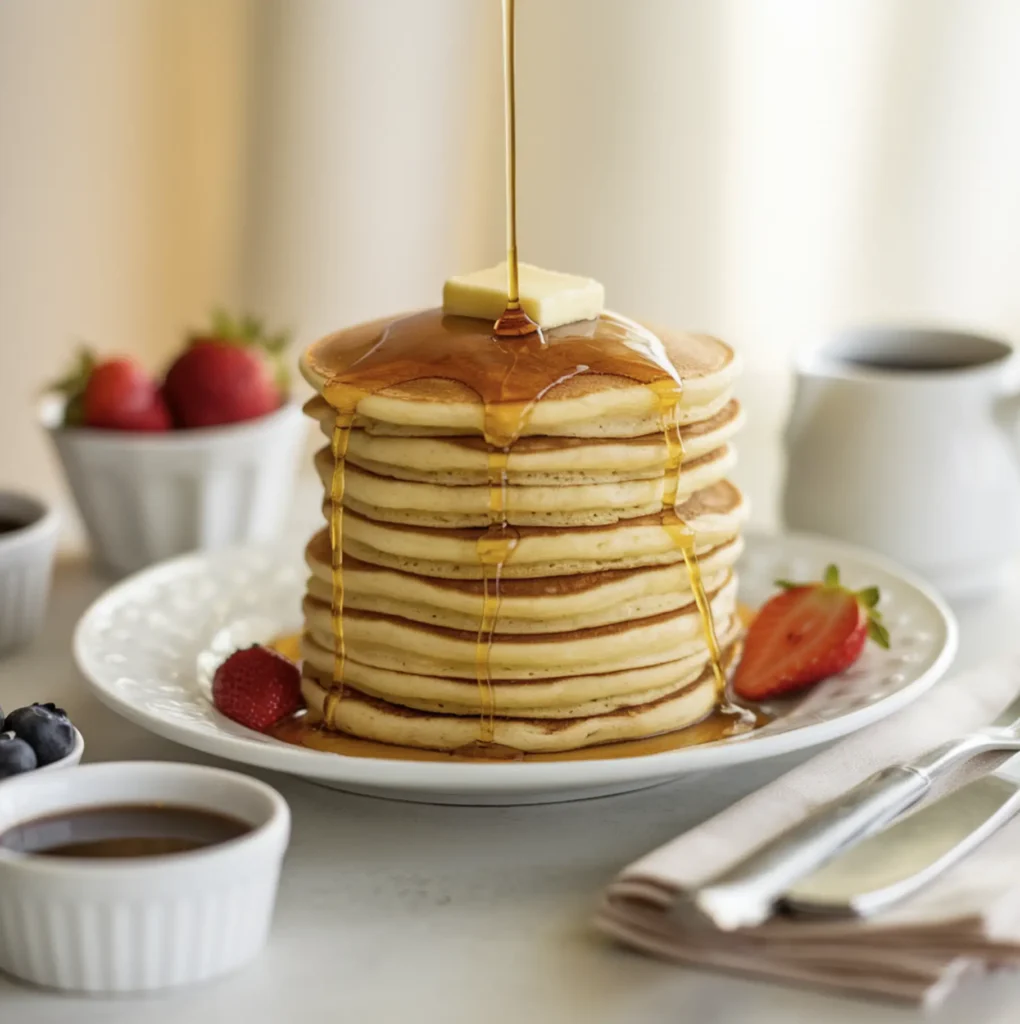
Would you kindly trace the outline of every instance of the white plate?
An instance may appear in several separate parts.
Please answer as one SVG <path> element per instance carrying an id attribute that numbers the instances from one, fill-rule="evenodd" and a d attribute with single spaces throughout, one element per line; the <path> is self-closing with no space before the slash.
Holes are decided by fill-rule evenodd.
<path id="1" fill-rule="evenodd" d="M 762 759 L 827 742 L 881 719 L 919 697 L 945 672 L 955 653 L 958 633 L 951 612 L 931 588 L 879 557 L 823 538 L 790 535 L 750 538 L 740 567 L 742 600 L 757 606 L 773 592 L 775 578 L 817 579 L 826 564 L 836 562 L 849 586 L 879 585 L 892 642 L 889 652 L 870 644 L 856 666 L 780 707 L 780 717 L 762 729 L 742 737 L 640 757 L 560 762 L 491 763 L 422 762 L 348 757 L 301 748 L 247 730 L 221 716 L 207 700 L 200 682 L 231 649 L 300 628 L 300 600 L 307 574 L 298 550 L 259 546 L 185 556 L 145 570 L 105 592 L 84 615 L 75 632 L 74 650 L 79 665 L 100 699 L 114 710 L 159 735 L 230 760 L 286 772 L 352 792 L 426 802 L 485 804 L 533 803 L 590 797 L 644 788 L 688 773 Z"/>

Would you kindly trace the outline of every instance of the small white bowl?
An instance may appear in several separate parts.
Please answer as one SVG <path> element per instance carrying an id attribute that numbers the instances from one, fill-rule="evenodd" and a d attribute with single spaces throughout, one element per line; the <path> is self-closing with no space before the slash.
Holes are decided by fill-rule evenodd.
<path id="1" fill-rule="evenodd" d="M 292 401 L 265 417 L 227 426 L 160 433 L 136 433 L 62 426 L 63 400 L 51 395 L 41 404 L 41 419 L 51 435 L 86 528 L 97 565 L 116 576 L 131 573 L 157 561 L 194 550 L 223 547 L 239 543 L 273 539 L 281 529 L 289 511 L 308 424 L 299 403 Z"/>
<path id="2" fill-rule="evenodd" d="M 44 622 L 52 575 L 53 563 L 59 531 L 59 518 L 56 512 L 34 497 L 14 492 L 0 490 L 0 517 L 24 523 L 23 527 L 0 535 L 0 653 L 6 653 L 30 642 L 39 632 Z"/>
<path id="3" fill-rule="evenodd" d="M 80 766 L 56 772 L 29 772 L 0 786 L 0 834 L 24 821 L 71 810 L 114 805 L 164 803 L 229 815 L 251 824 L 252 830 L 236 839 L 185 853 L 129 859 L 46 858 L 0 848 L 0 970 L 39 986 L 92 993 L 142 992 L 203 981 L 240 968 L 254 958 L 264 944 L 270 924 L 281 863 L 288 842 L 290 817 L 286 802 L 273 788 L 239 773 L 196 765 L 154 762 L 115 762 Z"/>

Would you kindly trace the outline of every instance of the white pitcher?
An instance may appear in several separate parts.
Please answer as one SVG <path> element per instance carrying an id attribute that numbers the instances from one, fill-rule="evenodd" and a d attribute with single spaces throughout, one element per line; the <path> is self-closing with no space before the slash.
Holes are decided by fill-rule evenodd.
<path id="1" fill-rule="evenodd" d="M 1000 340 L 954 332 L 904 329 L 865 329 L 840 333 L 831 342 L 799 357 L 794 405 L 786 433 L 788 460 L 783 512 L 788 527 L 839 537 L 888 555 L 923 575 L 950 596 L 971 596 L 994 588 L 1020 547 L 1020 464 L 1017 459 L 1017 416 L 1020 400 L 1010 392 L 1016 370 L 1013 348 Z"/>

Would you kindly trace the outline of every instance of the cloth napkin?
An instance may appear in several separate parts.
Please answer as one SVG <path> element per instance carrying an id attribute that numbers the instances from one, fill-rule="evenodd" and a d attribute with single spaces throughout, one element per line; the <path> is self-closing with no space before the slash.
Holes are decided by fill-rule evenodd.
<path id="1" fill-rule="evenodd" d="M 962 979 L 1002 966 L 1020 965 L 1020 815 L 963 860 L 904 903 L 868 920 L 814 920 L 776 917 L 756 928 L 724 933 L 705 925 L 682 924 L 667 912 L 684 889 L 698 885 L 879 769 L 911 758 L 946 740 L 989 723 L 1020 691 L 1020 657 L 971 671 L 943 683 L 908 708 L 834 746 L 626 868 L 608 888 L 596 922 L 602 930 L 623 943 L 667 960 L 777 980 L 928 1005 L 938 1004 Z M 976 766 L 973 762 L 947 783 L 950 788 L 1006 760 L 1003 754 Z"/>

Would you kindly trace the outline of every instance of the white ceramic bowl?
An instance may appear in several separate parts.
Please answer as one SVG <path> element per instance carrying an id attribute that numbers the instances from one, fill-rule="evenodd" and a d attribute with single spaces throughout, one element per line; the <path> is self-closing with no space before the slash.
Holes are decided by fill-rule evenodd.
<path id="1" fill-rule="evenodd" d="M 0 491 L 0 518 L 26 523 L 24 527 L 0 535 L 0 653 L 5 653 L 29 642 L 38 634 L 44 621 L 59 530 L 59 519 L 56 512 L 35 498 L 15 492 Z"/>
<path id="2" fill-rule="evenodd" d="M 26 773 L 0 785 L 0 833 L 26 820 L 69 810 L 108 805 L 166 803 L 226 814 L 250 823 L 253 829 L 237 839 L 186 853 L 133 859 L 103 860 L 40 857 L 0 848 L 0 970 L 40 986 L 95 993 L 139 992 L 198 982 L 235 970 L 250 961 L 264 945 L 272 914 L 281 862 L 289 837 L 289 809 L 280 794 L 262 782 L 226 770 L 186 764 L 153 762 L 113 762 L 74 767 L 63 771 Z"/>
<path id="3" fill-rule="evenodd" d="M 134 433 L 61 426 L 63 403 L 51 397 L 42 404 L 41 417 L 52 437 L 89 536 L 97 565 L 120 576 L 177 554 L 275 538 L 287 517 L 308 424 L 298 402 L 291 402 L 266 417 L 222 427 L 154 433 Z"/>

